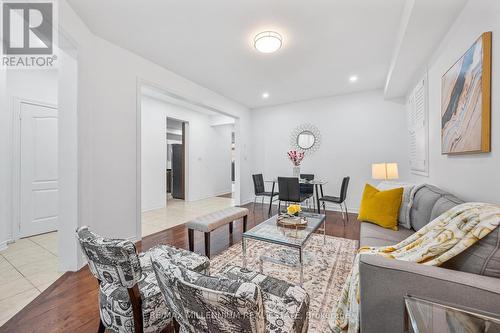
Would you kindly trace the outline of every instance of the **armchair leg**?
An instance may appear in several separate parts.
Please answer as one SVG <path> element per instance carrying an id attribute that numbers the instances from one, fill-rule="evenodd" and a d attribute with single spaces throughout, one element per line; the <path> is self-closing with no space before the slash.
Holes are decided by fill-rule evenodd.
<path id="1" fill-rule="evenodd" d="M 173 319 L 174 332 L 176 333 L 179 333 L 180 331 L 180 326 L 176 319 L 174 318 Z"/>
<path id="2" fill-rule="evenodd" d="M 229 232 L 232 236 L 233 232 L 233 222 L 230 222 L 229 225 Z"/>
<path id="3" fill-rule="evenodd" d="M 210 257 L 210 232 L 205 232 L 204 237 L 205 235 L 205 254 L 209 259 Z"/>
<path id="4" fill-rule="evenodd" d="M 194 252 L 194 229 L 188 229 L 188 235 L 189 251 Z"/>
<path id="5" fill-rule="evenodd" d="M 243 232 L 246 232 L 247 231 L 247 227 L 248 215 L 245 215 L 243 218 Z"/>
<path id="6" fill-rule="evenodd" d="M 105 331 L 105 327 L 101 319 L 99 317 L 99 322 L 98 333 L 104 333 Z"/>
<path id="7" fill-rule="evenodd" d="M 141 296 L 138 288 L 138 284 L 136 284 L 131 288 L 127 289 L 132 306 L 133 317 L 134 323 L 134 333 L 143 333 L 144 330 L 143 325 L 142 302 Z"/>

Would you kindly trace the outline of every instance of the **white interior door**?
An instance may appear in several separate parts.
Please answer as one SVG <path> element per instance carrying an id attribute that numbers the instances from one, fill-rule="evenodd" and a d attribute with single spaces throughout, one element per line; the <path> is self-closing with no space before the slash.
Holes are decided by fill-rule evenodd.
<path id="1" fill-rule="evenodd" d="M 57 108 L 25 102 L 20 102 L 20 109 L 19 176 L 19 206 L 20 238 L 56 230 L 58 221 L 58 112 Z"/>

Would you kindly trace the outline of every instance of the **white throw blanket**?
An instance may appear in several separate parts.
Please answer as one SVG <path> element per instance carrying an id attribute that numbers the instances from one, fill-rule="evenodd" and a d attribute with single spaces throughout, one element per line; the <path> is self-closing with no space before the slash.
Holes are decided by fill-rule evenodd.
<path id="1" fill-rule="evenodd" d="M 351 272 L 345 283 L 340 299 L 329 323 L 332 332 L 337 333 L 343 332 L 354 333 L 359 332 L 359 308 L 360 304 L 359 283 L 359 260 L 360 254 L 380 255 L 388 258 L 429 265 L 438 266 L 462 252 L 490 233 L 500 225 L 500 206 L 482 203 L 464 203 L 451 209 L 435 219 L 417 232 L 396 245 L 383 247 L 365 247 L 360 249 Z"/>

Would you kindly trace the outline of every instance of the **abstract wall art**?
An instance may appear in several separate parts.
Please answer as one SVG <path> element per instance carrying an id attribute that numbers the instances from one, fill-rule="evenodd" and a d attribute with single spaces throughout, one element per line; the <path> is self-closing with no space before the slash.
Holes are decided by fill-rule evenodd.
<path id="1" fill-rule="evenodd" d="M 491 32 L 485 32 L 467 51 L 442 77 L 441 114 L 441 132 L 442 154 L 456 154 L 490 152 L 491 86 L 491 46 L 492 36 Z"/>

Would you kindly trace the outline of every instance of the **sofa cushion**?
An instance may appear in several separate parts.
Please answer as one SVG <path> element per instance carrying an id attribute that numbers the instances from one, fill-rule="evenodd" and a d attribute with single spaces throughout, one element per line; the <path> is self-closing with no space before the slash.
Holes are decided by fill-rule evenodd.
<path id="1" fill-rule="evenodd" d="M 441 215 L 450 209 L 456 206 L 456 205 L 464 203 L 462 200 L 454 196 L 449 194 L 445 194 L 445 195 L 437 200 L 433 208 L 432 208 L 430 220 L 429 222 L 433 220 Z"/>
<path id="2" fill-rule="evenodd" d="M 500 278 L 500 228 L 496 228 L 495 230 L 458 255 L 452 258 L 443 264 L 442 267 L 461 271 L 493 277 Z"/>
<path id="3" fill-rule="evenodd" d="M 433 208 L 438 199 L 447 193 L 440 189 L 434 186 L 427 184 L 415 189 L 415 191 L 411 205 L 410 218 L 412 228 L 417 231 L 422 228 L 431 221 L 431 216 Z"/>
<path id="4" fill-rule="evenodd" d="M 361 223 L 360 230 L 360 246 L 375 246 L 373 247 L 382 246 L 393 245 L 398 243 L 413 234 L 414 232 L 413 230 L 404 228 L 399 228 L 399 230 L 395 231 L 377 226 L 378 225 L 367 223 Z"/>

